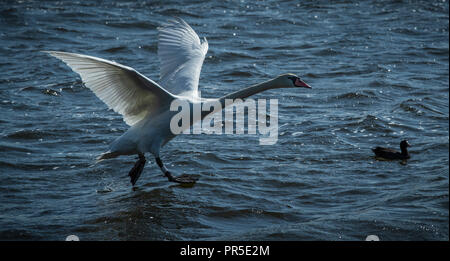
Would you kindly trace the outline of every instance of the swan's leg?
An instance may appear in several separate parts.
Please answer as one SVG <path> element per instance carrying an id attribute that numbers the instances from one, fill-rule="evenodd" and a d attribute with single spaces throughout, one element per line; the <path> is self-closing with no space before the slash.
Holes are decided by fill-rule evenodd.
<path id="1" fill-rule="evenodd" d="M 182 183 L 184 184 L 191 183 L 195 183 L 197 180 L 198 179 L 185 174 L 182 175 L 177 177 L 173 177 L 172 175 L 164 165 L 159 157 L 155 157 L 156 162 L 160 168 L 161 170 L 171 183 L 172 182 Z"/>
<path id="2" fill-rule="evenodd" d="M 130 171 L 128 175 L 130 176 L 130 181 L 133 186 L 134 186 L 136 182 L 139 178 L 143 170 L 146 160 L 144 154 L 139 153 L 139 158 L 137 162 L 136 162 L 134 166 Z"/>

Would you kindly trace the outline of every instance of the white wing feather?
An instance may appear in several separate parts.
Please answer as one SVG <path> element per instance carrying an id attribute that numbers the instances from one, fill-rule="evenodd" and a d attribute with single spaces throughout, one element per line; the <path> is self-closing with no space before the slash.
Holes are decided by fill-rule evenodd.
<path id="1" fill-rule="evenodd" d="M 122 115 L 125 122 L 131 126 L 135 124 L 153 112 L 157 111 L 162 104 L 169 102 L 174 99 L 173 95 L 162 88 L 156 83 L 142 75 L 138 72 L 131 68 L 114 62 L 99 58 L 85 55 L 71 53 L 52 51 L 44 51 L 47 53 L 63 61 L 74 71 L 80 75 L 86 87 L 93 91 L 109 108 Z"/>
<path id="2" fill-rule="evenodd" d="M 195 32 L 185 21 L 180 18 L 176 18 L 158 28 L 159 32 L 158 55 L 160 62 L 160 84 L 169 91 L 177 96 L 198 97 L 198 86 L 201 68 L 208 49 L 208 43 L 206 39 L 201 43 L 199 37 Z"/>

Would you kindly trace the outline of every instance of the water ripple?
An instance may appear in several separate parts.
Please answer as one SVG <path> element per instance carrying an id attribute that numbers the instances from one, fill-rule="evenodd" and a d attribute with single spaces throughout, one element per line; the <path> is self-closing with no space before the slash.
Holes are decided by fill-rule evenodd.
<path id="1" fill-rule="evenodd" d="M 416 1 L 405 5 L 399 2 L 348 1 L 332 4 L 318 1 L 298 2 L 268 0 L 255 2 L 200 1 L 184 2 L 181 9 L 179 1 L 63 2 L 30 0 L 0 5 L 0 65 L 2 72 L 0 83 L 0 170 L 0 240 L 64 240 L 68 233 L 77 235 L 83 240 L 362 240 L 369 234 L 376 234 L 383 240 L 448 240 L 448 119 L 448 1 Z M 200 89 L 206 97 L 217 97 L 266 80 L 286 72 L 299 74 L 313 89 L 278 89 L 259 94 L 253 98 L 278 99 L 278 142 L 271 146 L 259 146 L 258 139 L 263 135 L 180 135 L 161 150 L 161 158 L 173 174 L 192 174 L 201 178 L 193 187 L 169 183 L 150 155 L 137 186 L 132 190 L 127 174 L 136 160 L 135 156 L 125 156 L 95 164 L 95 158 L 128 128 L 119 115 L 110 110 L 84 86 L 79 76 L 64 64 L 38 51 L 57 50 L 88 54 L 116 61 L 135 68 L 153 80 L 159 80 L 156 27 L 174 15 L 184 19 L 210 43 L 200 78 Z M 376 160 L 370 149 L 377 145 L 398 149 L 399 140 L 409 138 L 411 158 L 406 164 Z"/>

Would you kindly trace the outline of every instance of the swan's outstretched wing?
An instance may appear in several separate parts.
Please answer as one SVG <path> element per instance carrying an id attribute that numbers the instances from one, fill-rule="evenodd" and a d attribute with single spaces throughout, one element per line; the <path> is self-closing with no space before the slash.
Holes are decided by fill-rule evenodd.
<path id="1" fill-rule="evenodd" d="M 185 21 L 180 18 L 175 18 L 162 26 L 158 28 L 159 32 L 158 55 L 160 62 L 160 82 L 162 86 L 172 93 L 181 96 L 198 96 L 198 86 L 200 73 L 203 62 L 208 49 L 208 43 L 205 37 L 202 43 L 195 32 Z"/>
<path id="2" fill-rule="evenodd" d="M 63 61 L 74 71 L 80 75 L 86 87 L 90 89 L 110 108 L 122 115 L 125 122 L 131 126 L 143 119 L 149 114 L 157 110 L 162 103 L 170 102 L 174 98 L 172 94 L 161 88 L 158 84 L 142 75 L 132 68 L 110 61 L 95 57 L 85 55 L 54 51 L 44 51 L 47 53 Z"/>

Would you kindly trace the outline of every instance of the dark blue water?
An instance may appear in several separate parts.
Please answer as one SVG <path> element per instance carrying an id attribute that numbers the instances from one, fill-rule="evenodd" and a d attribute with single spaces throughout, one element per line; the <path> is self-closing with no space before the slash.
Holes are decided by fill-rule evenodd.
<path id="1" fill-rule="evenodd" d="M 449 38 L 448 1 L 341 1 L 337 5 L 325 1 L 202 1 L 185 3 L 181 1 L 98 2 L 94 1 L 1 1 L 0 10 L 0 240 L 63 240 L 73 233 L 84 240 L 362 240 L 372 233 L 382 240 L 448 240 L 449 222 Z M 210 47 L 202 69 L 200 88 L 203 97 L 216 97 L 269 79 L 286 72 L 296 73 L 313 86 L 312 90 L 270 90 L 253 98 L 279 99 L 279 137 L 276 145 L 260 146 L 258 135 L 181 135 L 164 147 L 161 155 L 170 169 L 177 174 L 196 174 L 201 178 L 196 185 L 188 188 L 168 183 L 154 162 L 147 164 L 136 190 L 132 190 L 127 174 L 135 161 L 135 157 L 123 157 L 94 164 L 95 157 L 108 149 L 108 144 L 128 129 L 120 116 L 107 108 L 65 64 L 39 51 L 56 50 L 94 55 L 130 66 L 154 80 L 159 79 L 159 63 L 157 57 L 157 26 L 174 15 L 183 18 L 203 37 L 207 37 Z M 406 164 L 375 160 L 370 149 L 376 145 L 397 148 L 401 139 L 409 139 L 412 157 Z"/>

